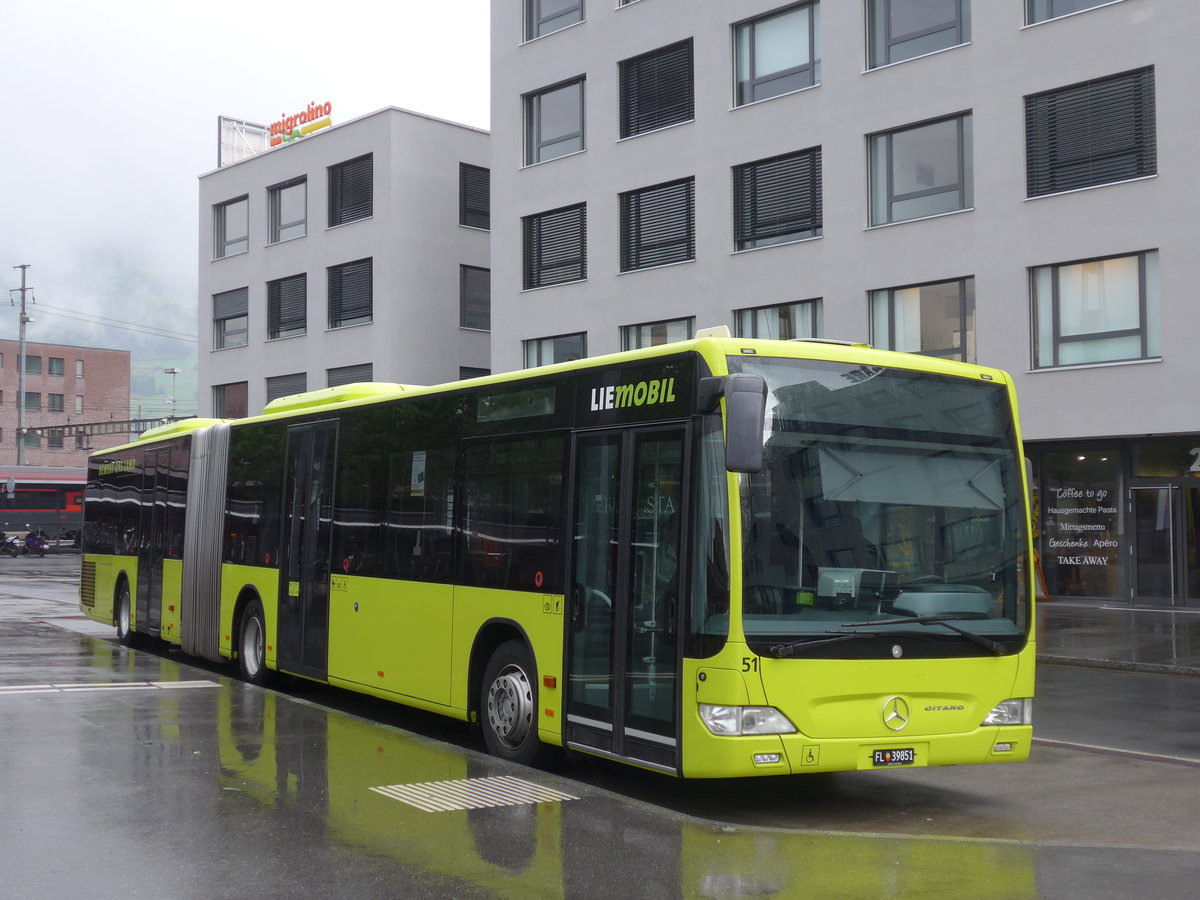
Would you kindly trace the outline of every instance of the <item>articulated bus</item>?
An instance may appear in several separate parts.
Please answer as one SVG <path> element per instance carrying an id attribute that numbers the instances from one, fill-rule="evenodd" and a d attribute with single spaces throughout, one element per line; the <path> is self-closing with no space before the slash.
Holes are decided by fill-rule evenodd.
<path id="1" fill-rule="evenodd" d="M 213 661 L 231 661 L 252 684 L 284 672 L 478 723 L 490 753 L 527 764 L 560 746 L 683 777 L 702 778 L 1020 761 L 1030 753 L 1035 644 L 1027 482 L 1011 380 L 999 370 L 833 342 L 734 339 L 720 329 L 685 342 L 434 387 L 371 383 L 314 391 L 272 401 L 261 415 L 235 421 L 187 420 L 152 429 L 132 444 L 92 455 L 85 498 L 81 604 L 89 617 L 114 626 L 124 642 L 157 639 Z"/>

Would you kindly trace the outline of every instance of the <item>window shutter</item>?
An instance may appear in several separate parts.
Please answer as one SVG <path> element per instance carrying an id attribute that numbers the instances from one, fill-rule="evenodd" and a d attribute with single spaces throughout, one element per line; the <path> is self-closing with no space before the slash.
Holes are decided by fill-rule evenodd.
<path id="1" fill-rule="evenodd" d="M 490 230 L 490 170 L 465 163 L 460 163 L 460 225 Z"/>
<path id="2" fill-rule="evenodd" d="M 1027 188 L 1030 197 L 1157 174 L 1154 69 L 1148 68 L 1026 97 L 1027 157 Z"/>
<path id="3" fill-rule="evenodd" d="M 248 314 L 248 289 L 244 287 L 213 295 L 214 313 L 214 319 L 219 320 L 241 316 Z"/>
<path id="4" fill-rule="evenodd" d="M 781 240 L 815 236 L 822 232 L 822 182 L 821 151 L 819 147 L 793 154 L 771 158 L 737 167 L 734 173 L 734 218 L 736 247 L 746 249 Z"/>
<path id="5" fill-rule="evenodd" d="M 372 302 L 373 292 L 373 260 L 370 258 L 328 268 L 329 327 L 337 327 L 371 320 L 373 312 Z"/>
<path id="6" fill-rule="evenodd" d="M 524 287 L 528 289 L 586 278 L 586 204 L 582 204 L 523 218 L 524 244 Z"/>
<path id="7" fill-rule="evenodd" d="M 371 216 L 373 211 L 373 154 L 365 155 L 329 168 L 329 226 L 331 227 Z"/>
<path id="8" fill-rule="evenodd" d="M 273 338 L 306 332 L 306 275 L 299 275 L 268 283 L 268 337 Z"/>
<path id="9" fill-rule="evenodd" d="M 369 382 L 373 380 L 373 364 L 368 362 L 363 364 L 327 369 L 327 387 L 334 387 L 362 382 Z"/>
<path id="10" fill-rule="evenodd" d="M 266 381 L 266 388 L 267 402 L 286 396 L 304 392 L 307 388 L 307 374 L 302 372 L 282 376 L 268 377 Z"/>
<path id="11" fill-rule="evenodd" d="M 646 188 L 621 195 L 621 269 L 624 271 L 695 259 L 694 208 L 694 179 L 689 179 Z"/>
<path id="12" fill-rule="evenodd" d="M 621 137 L 628 137 L 694 118 L 693 53 L 692 39 L 620 62 L 620 111 Z"/>

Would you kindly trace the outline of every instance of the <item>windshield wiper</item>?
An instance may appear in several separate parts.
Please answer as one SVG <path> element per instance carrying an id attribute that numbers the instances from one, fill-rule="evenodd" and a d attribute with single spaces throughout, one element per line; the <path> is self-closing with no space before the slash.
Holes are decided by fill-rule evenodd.
<path id="1" fill-rule="evenodd" d="M 964 617 L 928 616 L 912 616 L 883 620 L 853 623 L 842 627 L 869 627 L 906 624 L 941 625 L 962 636 L 997 655 L 1004 655 L 1009 651 L 1006 645 L 953 624 L 953 621 L 968 620 Z"/>
<path id="2" fill-rule="evenodd" d="M 876 633 L 859 631 L 849 632 L 823 632 L 833 636 L 818 640 L 799 640 L 787 643 L 780 643 L 768 648 L 770 652 L 781 658 L 793 656 L 808 649 L 842 642 L 860 638 L 876 638 L 880 636 Z M 928 635 L 912 635 L 916 637 L 928 638 Z"/>

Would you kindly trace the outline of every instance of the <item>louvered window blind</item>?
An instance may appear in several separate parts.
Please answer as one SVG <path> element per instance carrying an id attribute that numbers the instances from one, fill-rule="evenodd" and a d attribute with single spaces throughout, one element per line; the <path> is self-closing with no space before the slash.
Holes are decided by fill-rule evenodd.
<path id="1" fill-rule="evenodd" d="M 620 195 L 621 269 L 627 271 L 695 259 L 695 228 L 694 179 L 688 179 L 649 187 Z"/>
<path id="2" fill-rule="evenodd" d="M 623 138 L 690 120 L 694 117 L 693 51 L 692 39 L 681 42 L 620 62 L 620 133 Z"/>
<path id="3" fill-rule="evenodd" d="M 734 223 L 736 248 L 741 250 L 817 236 L 822 233 L 822 186 L 821 147 L 792 153 L 734 167 Z"/>
<path id="4" fill-rule="evenodd" d="M 1153 175 L 1157 173 L 1154 71 L 1151 67 L 1053 90 L 1026 97 L 1027 159 L 1027 195 L 1036 196 Z"/>
<path id="5" fill-rule="evenodd" d="M 460 225 L 485 229 L 490 229 L 490 169 L 460 162 Z"/>
<path id="6" fill-rule="evenodd" d="M 362 156 L 328 168 L 329 184 L 328 206 L 329 212 L 329 226 L 332 227 L 369 217 L 373 214 L 373 154 Z"/>
<path id="7" fill-rule="evenodd" d="M 334 387 L 363 382 L 371 382 L 373 378 L 373 364 L 368 362 L 363 364 L 327 369 L 327 387 Z"/>
<path id="8" fill-rule="evenodd" d="M 303 372 L 266 378 L 266 398 L 268 403 L 278 398 L 304 392 L 307 388 L 307 374 Z"/>
<path id="9" fill-rule="evenodd" d="M 306 275 L 302 274 L 267 283 L 267 303 L 268 339 L 274 339 L 306 334 Z"/>
<path id="10" fill-rule="evenodd" d="M 373 260 L 369 258 L 328 268 L 328 321 L 330 329 L 373 321 Z"/>
<path id="11" fill-rule="evenodd" d="M 586 278 L 586 204 L 581 204 L 523 218 L 523 283 L 525 289 L 529 289 Z"/>

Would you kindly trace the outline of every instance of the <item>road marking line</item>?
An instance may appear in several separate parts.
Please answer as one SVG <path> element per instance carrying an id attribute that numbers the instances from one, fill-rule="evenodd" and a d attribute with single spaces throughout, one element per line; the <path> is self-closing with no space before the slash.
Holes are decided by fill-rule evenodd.
<path id="1" fill-rule="evenodd" d="M 1051 739 L 1034 737 L 1033 743 L 1046 745 L 1066 749 L 1072 749 L 1171 763 L 1196 767 L 1200 767 L 1200 759 L 1117 748 Z"/>
<path id="2" fill-rule="evenodd" d="M 20 695 L 42 693 L 65 693 L 111 691 L 149 690 L 155 689 L 168 690 L 199 688 L 214 688 L 220 686 L 218 682 L 203 680 L 195 681 L 157 682 L 75 683 L 12 685 L 0 685 L 0 695 Z"/>
<path id="3" fill-rule="evenodd" d="M 457 811 L 482 808 L 578 800 L 575 796 L 509 776 L 494 777 L 373 787 L 369 790 L 427 812 Z"/>

